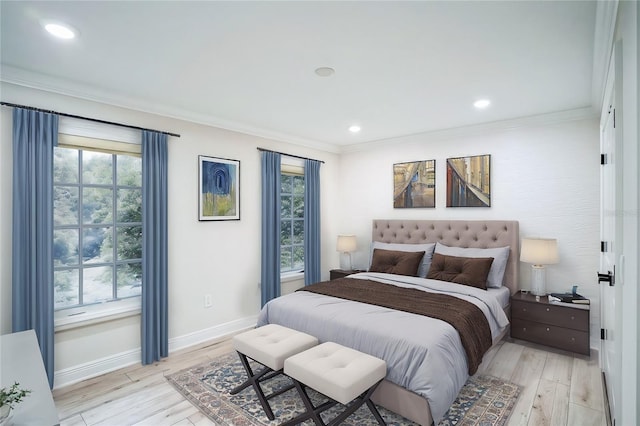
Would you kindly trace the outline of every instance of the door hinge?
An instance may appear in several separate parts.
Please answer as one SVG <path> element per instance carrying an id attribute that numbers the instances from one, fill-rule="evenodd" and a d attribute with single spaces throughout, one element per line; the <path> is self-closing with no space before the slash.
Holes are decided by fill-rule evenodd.
<path id="1" fill-rule="evenodd" d="M 600 251 L 603 253 L 608 251 L 608 245 L 606 241 L 601 241 L 600 244 Z"/>
<path id="2" fill-rule="evenodd" d="M 601 340 L 606 340 L 606 330 L 603 328 L 601 328 L 600 332 L 600 336 Z"/>
<path id="3" fill-rule="evenodd" d="M 600 164 L 603 165 L 607 164 L 607 154 L 601 154 L 600 157 Z"/>

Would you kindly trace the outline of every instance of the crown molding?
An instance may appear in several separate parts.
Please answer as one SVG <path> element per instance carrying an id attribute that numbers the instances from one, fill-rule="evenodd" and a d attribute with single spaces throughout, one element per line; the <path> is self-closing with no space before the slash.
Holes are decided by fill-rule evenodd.
<path id="1" fill-rule="evenodd" d="M 597 117 L 597 111 L 590 107 L 480 124 L 397 136 L 390 138 L 365 142 L 342 146 L 304 139 L 282 133 L 259 128 L 194 112 L 186 111 L 165 105 L 154 104 L 129 97 L 121 96 L 94 87 L 8 66 L 3 64 L 0 74 L 0 81 L 15 85 L 53 93 L 108 105 L 219 128 L 258 137 L 277 141 L 335 154 L 363 151 L 419 137 L 423 140 L 446 140 L 476 135 L 480 133 L 499 131 L 521 127 L 545 125 L 561 122 L 586 119 Z"/>
<path id="2" fill-rule="evenodd" d="M 339 147 L 333 144 L 302 138 L 284 133 L 245 124 L 205 114 L 195 112 L 121 95 L 92 86 L 66 80 L 2 64 L 0 75 L 0 81 L 15 85 L 62 95 L 113 106 L 209 126 L 276 141 L 283 142 L 331 153 L 340 153 Z"/>
<path id="3" fill-rule="evenodd" d="M 566 122 L 589 119 L 594 119 L 598 117 L 598 113 L 592 106 L 587 107 L 531 116 L 467 126 L 411 134 L 375 141 L 344 146 L 342 148 L 341 153 L 347 153 L 365 151 L 374 148 L 397 144 L 404 142 L 415 142 L 417 138 L 420 138 L 420 142 L 439 141 L 443 141 L 475 136 L 492 132 L 498 132 L 520 128 L 546 126 Z"/>
<path id="4" fill-rule="evenodd" d="M 596 10 L 594 37 L 593 64 L 592 83 L 592 104 L 595 108 L 600 109 L 603 102 L 604 90 L 612 52 L 617 18 L 619 0 L 597 1 Z"/>

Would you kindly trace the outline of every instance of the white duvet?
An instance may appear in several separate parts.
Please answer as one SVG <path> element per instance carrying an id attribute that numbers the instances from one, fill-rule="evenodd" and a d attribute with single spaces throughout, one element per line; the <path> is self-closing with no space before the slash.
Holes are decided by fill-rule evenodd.
<path id="1" fill-rule="evenodd" d="M 302 331 L 317 337 L 321 342 L 332 341 L 361 351 L 385 360 L 387 364 L 387 374 L 386 379 L 428 399 L 435 425 L 443 417 L 468 378 L 468 368 L 465 354 L 459 335 L 453 327 L 444 321 L 391 309 L 303 291 L 299 291 L 272 300 L 263 307 L 258 319 L 258 326 L 274 323 Z M 403 287 L 417 288 L 429 292 L 445 293 L 469 301 L 479 307 L 487 317 L 493 338 L 497 337 L 508 324 L 508 320 L 498 300 L 486 291 L 468 286 L 428 279 L 379 273 L 360 273 L 349 277 L 374 280 Z"/>

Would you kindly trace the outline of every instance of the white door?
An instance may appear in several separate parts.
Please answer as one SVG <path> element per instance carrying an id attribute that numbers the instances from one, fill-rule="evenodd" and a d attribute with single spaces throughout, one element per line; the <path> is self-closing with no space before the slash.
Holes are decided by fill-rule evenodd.
<path id="1" fill-rule="evenodd" d="M 620 200 L 616 193 L 621 174 L 621 166 L 617 160 L 616 140 L 620 138 L 616 133 L 616 103 L 615 70 L 614 59 L 609 73 L 600 123 L 601 133 L 601 244 L 600 267 L 598 278 L 600 284 L 601 308 L 601 364 L 605 379 L 610 412 L 613 424 L 616 416 L 616 409 L 620 410 L 621 359 L 620 342 L 618 336 L 621 324 L 619 315 L 621 300 L 619 295 L 620 283 L 616 283 L 616 264 L 618 248 L 616 243 L 620 243 L 620 238 L 618 233 L 621 223 L 616 221 Z"/>

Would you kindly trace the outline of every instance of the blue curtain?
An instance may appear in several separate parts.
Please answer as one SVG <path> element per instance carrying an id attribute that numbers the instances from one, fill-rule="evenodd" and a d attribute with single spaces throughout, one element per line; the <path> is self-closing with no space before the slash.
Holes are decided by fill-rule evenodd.
<path id="1" fill-rule="evenodd" d="M 304 214 L 305 218 L 304 225 L 304 253 L 305 285 L 312 284 L 321 280 L 321 248 L 320 225 L 320 162 L 315 160 L 305 159 L 305 181 Z"/>
<path id="2" fill-rule="evenodd" d="M 263 306 L 270 300 L 280 296 L 280 215 L 281 203 L 280 196 L 281 174 L 281 154 L 274 152 L 262 151 L 261 156 L 262 189 L 261 193 L 262 207 L 261 252 L 261 306 Z"/>
<path id="3" fill-rule="evenodd" d="M 52 247 L 53 243 L 53 151 L 58 139 L 58 115 L 19 108 L 13 109 L 13 203 L 12 250 L 12 331 L 17 332 L 35 329 L 50 387 L 53 387 L 54 375 L 54 292 Z"/>
<path id="4" fill-rule="evenodd" d="M 168 252 L 167 189 L 167 135 L 150 131 L 143 131 L 142 136 L 142 215 L 143 229 L 142 262 L 143 273 L 142 278 L 142 306 L 141 331 L 142 363 L 147 365 L 162 358 L 168 356 L 168 271 L 167 266 Z"/>

